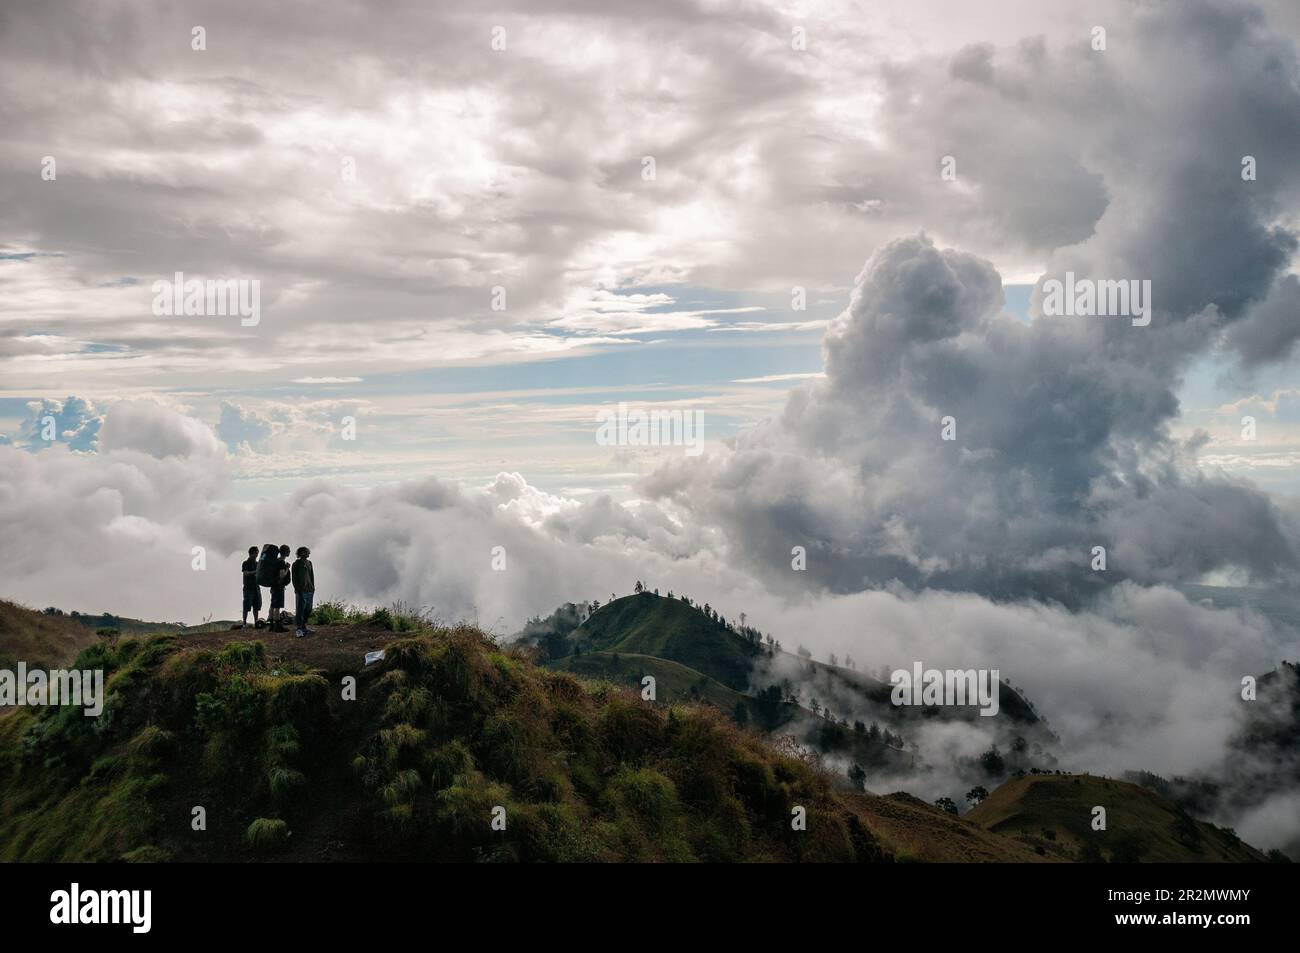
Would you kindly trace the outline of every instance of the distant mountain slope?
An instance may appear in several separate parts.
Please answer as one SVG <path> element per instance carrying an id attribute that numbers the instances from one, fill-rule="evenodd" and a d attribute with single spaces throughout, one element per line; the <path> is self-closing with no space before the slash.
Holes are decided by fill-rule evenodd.
<path id="1" fill-rule="evenodd" d="M 191 625 L 174 622 L 156 622 L 114 615 L 110 613 L 95 615 L 74 612 L 67 615 L 70 619 L 93 630 L 110 629 L 120 635 L 148 635 L 164 633 L 181 634 L 229 630 L 235 623 L 231 620 L 220 620 Z"/>
<path id="2" fill-rule="evenodd" d="M 1047 856 L 1069 859 L 1121 862 L 1254 862 L 1266 860 L 1261 852 L 1239 840 L 1232 832 L 1192 818 L 1174 803 L 1147 788 L 1129 782 L 1087 775 L 1030 775 L 1004 783 L 966 815 L 966 819 L 997 833 L 1015 836 L 1034 849 L 1042 849 Z M 1092 830 L 1093 810 L 1097 805 L 1106 808 L 1106 831 Z"/>
<path id="3" fill-rule="evenodd" d="M 1005 681 L 1000 685 L 998 714 L 986 718 L 976 706 L 896 706 L 891 702 L 892 685 L 861 671 L 782 651 L 778 642 L 751 627 L 726 623 L 707 607 L 676 597 L 643 592 L 614 599 L 593 609 L 583 604 L 566 604 L 546 619 L 533 619 L 516 638 L 534 648 L 537 660 L 549 667 L 639 688 L 642 677 L 653 674 L 661 683 L 658 701 L 697 700 L 715 705 L 743 725 L 794 737 L 798 743 L 823 754 L 855 787 L 895 786 L 898 776 L 934 770 L 915 740 L 932 722 L 975 722 L 990 740 L 984 755 L 948 765 L 969 785 L 997 783 L 1017 770 L 1050 769 L 1057 764 L 1051 750 L 1058 740 L 1026 700 Z M 933 754 L 947 763 L 953 760 L 951 752 L 935 749 Z"/>
<path id="4" fill-rule="evenodd" d="M 81 650 L 98 640 L 95 630 L 79 623 L 67 615 L 47 614 L 5 601 L 0 601 L 0 668 L 12 669 L 20 660 L 30 667 L 52 668 L 64 667 L 73 661 Z"/>
<path id="5" fill-rule="evenodd" d="M 1237 741 L 1239 745 L 1257 755 L 1266 750 L 1278 758 L 1290 753 L 1292 762 L 1300 748 L 1300 662 L 1282 662 L 1277 668 L 1257 678 L 1257 700 L 1253 703 L 1242 702 L 1249 714 L 1243 734 Z"/>
<path id="6" fill-rule="evenodd" d="M 564 637 L 547 645 L 552 657 L 578 652 L 649 656 L 673 661 L 697 671 L 737 691 L 753 693 L 759 684 L 771 684 L 795 674 L 800 684 L 817 691 L 823 700 L 849 695 L 879 710 L 879 717 L 902 721 L 935 717 L 969 719 L 981 717 L 975 705 L 941 710 L 930 708 L 899 708 L 890 704 L 891 685 L 862 672 L 773 650 L 708 617 L 697 605 L 647 592 L 618 598 L 595 610 L 582 624 L 568 630 Z M 1041 719 L 1026 700 L 1003 682 L 1000 693 L 1000 719 L 1028 726 L 1041 724 Z"/>
<path id="7" fill-rule="evenodd" d="M 785 726 L 805 712 L 795 704 L 739 692 L 696 670 L 670 660 L 633 653 L 592 652 L 567 656 L 544 663 L 547 668 L 558 671 L 567 671 L 588 679 L 609 681 L 643 692 L 645 676 L 655 677 L 656 702 L 667 704 L 694 702 L 713 705 L 742 725 L 770 732 Z"/>
<path id="8" fill-rule="evenodd" d="M 643 677 L 654 676 L 657 700 L 668 703 L 696 701 L 707 701 L 726 711 L 731 711 L 737 703 L 744 704 L 753 699 L 697 671 L 674 661 L 635 653 L 592 652 L 557 659 L 547 663 L 545 667 L 559 671 L 568 671 L 583 677 L 621 682 L 641 690 Z"/>
<path id="9" fill-rule="evenodd" d="M 963 817 L 956 816 L 906 793 L 899 792 L 883 796 L 870 796 L 867 800 L 870 828 L 890 847 L 898 861 L 954 863 L 975 863 L 1006 862 L 1016 863 L 1069 862 L 1074 858 L 1038 852 L 1019 838 L 991 831 Z"/>
<path id="10" fill-rule="evenodd" d="M 647 592 L 616 599 L 594 611 L 568 638 L 581 652 L 614 652 L 652 656 L 677 662 L 700 672 L 737 691 L 747 690 L 754 662 L 761 652 L 758 646 L 737 633 L 705 616 L 701 610 L 679 599 L 658 596 Z"/>
<path id="11" fill-rule="evenodd" d="M 761 681 L 778 681 L 787 676 L 792 665 L 798 669 L 798 682 L 808 690 L 821 693 L 818 697 L 828 700 L 845 696 L 856 697 L 874 708 L 878 717 L 901 725 L 907 722 L 940 717 L 946 720 L 971 720 L 983 718 L 977 705 L 933 707 L 892 705 L 893 684 L 859 671 L 807 658 L 782 653 L 771 659 L 761 658 L 758 665 L 763 671 Z M 1051 733 L 1031 704 L 1003 680 L 998 691 L 998 719 L 1026 728 L 1036 726 L 1039 730 L 1035 736 L 1046 740 Z"/>

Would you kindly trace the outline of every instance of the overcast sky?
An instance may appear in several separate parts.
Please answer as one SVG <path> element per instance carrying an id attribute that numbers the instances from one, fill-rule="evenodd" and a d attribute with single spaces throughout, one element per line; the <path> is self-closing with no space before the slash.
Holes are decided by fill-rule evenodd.
<path id="1" fill-rule="evenodd" d="M 1300 169 L 1299 13 L 1292 2 L 690 3 L 414 3 L 6 3 L 0 9 L 0 512 L 8 562 L 0 594 L 33 604 L 190 620 L 234 615 L 241 550 L 271 540 L 313 545 L 323 597 L 418 604 L 510 631 L 529 615 L 650 580 L 878 665 L 924 647 L 927 661 L 998 666 L 1058 714 L 1081 752 L 1115 716 L 1148 728 L 1126 747 L 1109 738 L 1092 757 L 1175 772 L 1207 767 L 1233 722 L 1222 710 L 1194 726 L 1187 706 L 1295 654 L 1296 631 L 1260 617 L 1191 604 L 1171 587 L 1192 583 L 1290 587 L 1300 573 L 1300 285 L 1296 272 Z M 600 445 L 595 415 L 619 404 L 703 414 L 705 453 Z M 1044 283 L 1067 275 L 1152 282 L 1151 321 L 1044 313 Z M 154 282 L 185 278 L 258 282 L 259 317 L 155 314 Z M 506 546 L 512 569 L 490 571 L 491 547 Z M 1166 688 L 1135 704 L 1141 686 L 1164 675 Z M 808 551 L 807 571 L 791 570 L 792 547 Z M 1094 546 L 1107 548 L 1106 573 L 1090 566 Z"/>
<path id="2" fill-rule="evenodd" d="M 1221 184 L 1275 220 L 1292 215 L 1294 131 L 1269 116 L 1288 94 L 1293 13 L 1195 3 L 1175 17 L 1158 4 L 1079 5 L 1033 1 L 980 4 L 634 4 L 506 5 L 484 15 L 472 4 L 262 4 L 6 3 L 0 33 L 3 142 L 0 148 L 0 433 L 16 438 L 33 398 L 153 396 L 211 423 L 243 461 L 236 491 L 252 499 L 308 474 L 335 473 L 365 483 L 428 471 L 475 479 L 523 467 L 553 490 L 625 492 L 627 464 L 592 449 L 594 410 L 621 399 L 677 402 L 709 413 L 708 439 L 722 438 L 774 411 L 798 377 L 821 371 L 819 342 L 867 257 L 887 239 L 920 232 L 988 259 L 1008 286 L 1033 284 L 1059 250 L 1084 242 L 1108 219 L 1141 214 L 1162 168 L 1223 160 Z M 1207 429 L 1211 461 L 1295 491 L 1296 420 L 1285 367 L 1196 366 L 1176 427 Z M 180 271 L 189 277 L 260 281 L 261 322 L 153 315 L 151 283 Z M 1269 423 L 1253 445 L 1238 440 L 1240 400 Z M 1248 191 L 1234 182 L 1237 155 L 1253 150 L 1263 171 Z M 333 439 L 349 412 L 363 420 L 356 444 Z M 1288 349 L 1260 332 L 1254 352 L 1275 358 Z M 1169 201 L 1201 203 L 1195 180 Z M 956 160 L 957 181 L 940 180 L 942 156 Z M 1107 28 L 1106 51 L 1091 49 L 1096 25 Z M 806 311 L 792 309 L 793 287 L 806 288 Z M 1206 108 L 1220 112 L 1216 135 L 1203 126 Z M 491 310 L 494 287 L 505 289 L 504 310 Z M 1027 311 L 1027 296 L 1012 294 L 1011 310 Z M 1231 70 L 1238 88 L 1218 87 Z"/>

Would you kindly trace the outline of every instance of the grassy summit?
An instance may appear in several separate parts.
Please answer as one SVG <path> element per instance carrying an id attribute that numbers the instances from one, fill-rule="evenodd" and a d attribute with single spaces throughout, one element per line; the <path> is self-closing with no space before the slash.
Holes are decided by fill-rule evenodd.
<path id="1" fill-rule="evenodd" d="M 614 600 L 594 612 L 569 638 L 584 651 L 644 655 L 673 661 L 697 671 L 734 690 L 745 691 L 759 648 L 742 636 L 704 615 L 699 608 L 674 598 L 662 597 L 646 592 Z"/>

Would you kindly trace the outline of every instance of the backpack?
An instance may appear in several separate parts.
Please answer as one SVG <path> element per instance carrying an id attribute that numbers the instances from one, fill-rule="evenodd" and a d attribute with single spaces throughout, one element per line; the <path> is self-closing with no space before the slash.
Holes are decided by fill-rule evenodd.
<path id="1" fill-rule="evenodd" d="M 279 559 L 278 550 L 270 549 L 265 549 L 259 557 L 256 580 L 259 586 L 272 587 L 279 585 L 278 577 Z"/>

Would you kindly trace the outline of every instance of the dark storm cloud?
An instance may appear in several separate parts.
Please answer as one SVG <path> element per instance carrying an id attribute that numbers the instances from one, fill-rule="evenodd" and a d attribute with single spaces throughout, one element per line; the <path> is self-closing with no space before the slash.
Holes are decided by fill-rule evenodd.
<path id="1" fill-rule="evenodd" d="M 1227 334 L 1228 343 L 1239 355 L 1244 365 L 1251 366 L 1284 361 L 1291 356 L 1300 333 L 1300 280 L 1294 275 L 1286 275 L 1276 282 L 1265 299 L 1243 320 L 1232 325 Z"/>

